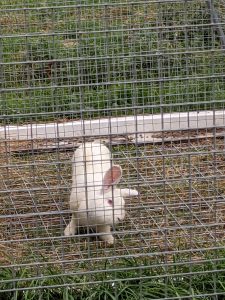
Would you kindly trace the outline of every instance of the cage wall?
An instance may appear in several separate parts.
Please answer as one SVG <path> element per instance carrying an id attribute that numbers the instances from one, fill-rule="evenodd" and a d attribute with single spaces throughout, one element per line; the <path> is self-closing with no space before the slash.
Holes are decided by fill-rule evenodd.
<path id="1" fill-rule="evenodd" d="M 207 1 L 103 1 L 35 0 L 29 1 L 3 0 L 0 4 L 0 73 L 1 79 L 0 100 L 0 152 L 1 168 L 0 195 L 2 204 L 0 210 L 0 291 L 16 297 L 26 295 L 43 298 L 49 293 L 63 295 L 64 291 L 75 298 L 108 299 L 112 296 L 116 299 L 184 299 L 192 298 L 217 299 L 224 294 L 225 278 L 224 220 L 225 167 L 224 156 L 225 50 L 225 5 L 223 0 Z M 126 218 L 111 228 L 116 242 L 111 246 L 103 242 L 92 228 L 81 228 L 78 234 L 68 238 L 64 234 L 64 230 L 70 219 L 69 198 L 71 190 L 71 159 L 74 151 L 81 143 L 99 140 L 108 146 L 113 155 L 113 163 L 122 166 L 123 176 L 119 186 L 138 189 L 139 196 L 126 198 Z"/>

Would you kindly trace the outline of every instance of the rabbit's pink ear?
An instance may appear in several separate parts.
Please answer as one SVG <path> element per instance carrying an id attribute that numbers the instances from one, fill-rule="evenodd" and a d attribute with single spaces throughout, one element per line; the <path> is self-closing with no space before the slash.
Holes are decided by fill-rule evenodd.
<path id="1" fill-rule="evenodd" d="M 113 186 L 111 185 L 113 185 L 117 184 L 120 180 L 122 176 L 122 170 L 120 166 L 118 165 L 114 165 L 105 173 L 103 181 L 103 191 L 106 192 Z"/>

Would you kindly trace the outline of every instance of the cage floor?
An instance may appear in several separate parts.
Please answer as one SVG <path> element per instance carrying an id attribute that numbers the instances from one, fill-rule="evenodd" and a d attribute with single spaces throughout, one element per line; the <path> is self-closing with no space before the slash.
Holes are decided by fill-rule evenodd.
<path id="1" fill-rule="evenodd" d="M 115 245 L 111 247 L 100 241 L 92 231 L 81 229 L 80 235 L 70 238 L 62 236 L 64 229 L 69 220 L 70 215 L 68 204 L 71 180 L 71 168 L 70 163 L 72 152 L 58 153 L 44 153 L 32 155 L 7 153 L 1 148 L 1 165 L 0 179 L 1 188 L 0 226 L 0 262 L 2 266 L 18 266 L 27 265 L 31 266 L 58 265 L 69 270 L 75 266 L 84 271 L 94 269 L 97 263 L 100 270 L 99 264 L 103 258 L 111 261 L 123 258 L 151 258 L 155 261 L 160 258 L 170 260 L 174 254 L 182 254 L 184 262 L 186 255 L 196 261 L 211 249 L 219 249 L 224 246 L 225 228 L 224 202 L 225 194 L 225 175 L 224 139 L 206 139 L 182 143 L 169 143 L 157 145 L 142 145 L 138 147 L 134 145 L 120 145 L 113 148 L 115 161 L 119 162 L 124 170 L 123 179 L 120 185 L 136 187 L 141 194 L 134 199 L 127 199 L 126 205 L 127 211 L 126 219 L 115 227 Z M 20 143 L 12 145 L 11 150 L 20 147 Z"/>

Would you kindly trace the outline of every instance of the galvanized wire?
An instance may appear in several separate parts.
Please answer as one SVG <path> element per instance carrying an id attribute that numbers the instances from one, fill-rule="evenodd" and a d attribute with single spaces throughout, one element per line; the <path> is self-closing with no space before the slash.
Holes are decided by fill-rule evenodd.
<path id="1" fill-rule="evenodd" d="M 0 217 L 0 292 L 11 292 L 15 298 L 16 292 L 69 287 L 79 293 L 83 288 L 91 292 L 106 283 L 116 300 L 121 298 L 120 284 L 139 287 L 139 299 L 145 299 L 146 286 L 162 287 L 159 293 L 151 295 L 151 299 L 222 299 L 225 292 L 221 283 L 225 273 L 224 217 L 225 185 L 225 162 L 224 157 L 225 113 L 218 126 L 217 111 L 224 112 L 225 96 L 225 34 L 225 3 L 221 0 L 194 0 L 106 1 L 35 0 L 29 1 L 3 0 L 0 5 L 0 125 L 3 133 L 0 137 L 0 196 L 1 200 Z M 112 228 L 115 244 L 110 246 L 100 241 L 100 234 L 90 227 L 82 229 L 73 237 L 64 237 L 64 230 L 70 219 L 69 198 L 71 187 L 71 159 L 78 138 L 80 143 L 96 139 L 106 139 L 115 164 L 120 164 L 123 170 L 123 177 L 120 186 L 139 189 L 139 197 L 126 200 L 127 218 Z M 100 128 L 91 135 L 86 134 L 86 121 L 99 120 L 107 117 L 107 137 L 102 133 L 104 128 Z M 137 116 L 160 115 L 161 132 L 148 128 L 149 124 L 140 125 Z M 82 121 L 82 134 L 72 130 L 73 137 L 68 138 L 66 128 L 63 136 L 60 125 L 72 121 Z M 192 112 L 205 111 L 213 111 L 211 122 L 197 120 L 194 127 Z M 35 138 L 38 124 L 46 124 L 41 141 Z M 134 126 L 131 131 L 122 118 L 128 116 L 134 116 Z M 112 122 L 116 118 L 118 128 L 124 126 L 124 135 L 116 134 Z M 21 127 L 25 124 L 32 124 L 29 135 L 21 135 Z M 54 122 L 54 139 L 48 140 L 47 133 Z M 209 280 L 210 284 L 203 289 L 196 279 Z M 10 130 L 17 128 L 17 140 L 10 140 Z M 182 119 L 180 112 L 188 113 L 187 122 Z M 75 146 L 63 149 L 65 141 Z M 169 121 L 164 120 L 165 113 L 172 115 Z M 174 130 L 173 121 L 177 124 L 179 131 Z"/>

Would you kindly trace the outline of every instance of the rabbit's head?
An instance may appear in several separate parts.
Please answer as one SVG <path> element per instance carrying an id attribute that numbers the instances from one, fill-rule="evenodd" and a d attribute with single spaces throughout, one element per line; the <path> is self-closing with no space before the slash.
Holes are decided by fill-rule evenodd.
<path id="1" fill-rule="evenodd" d="M 93 213 L 94 215 L 88 217 L 94 217 L 96 224 L 114 224 L 124 219 L 125 215 L 125 204 L 124 197 L 135 196 L 139 195 L 137 191 L 132 189 L 120 189 L 115 186 L 118 184 L 122 176 L 122 168 L 118 165 L 114 165 L 106 171 L 103 177 L 102 185 L 95 196 L 95 208 L 91 214 Z"/>

